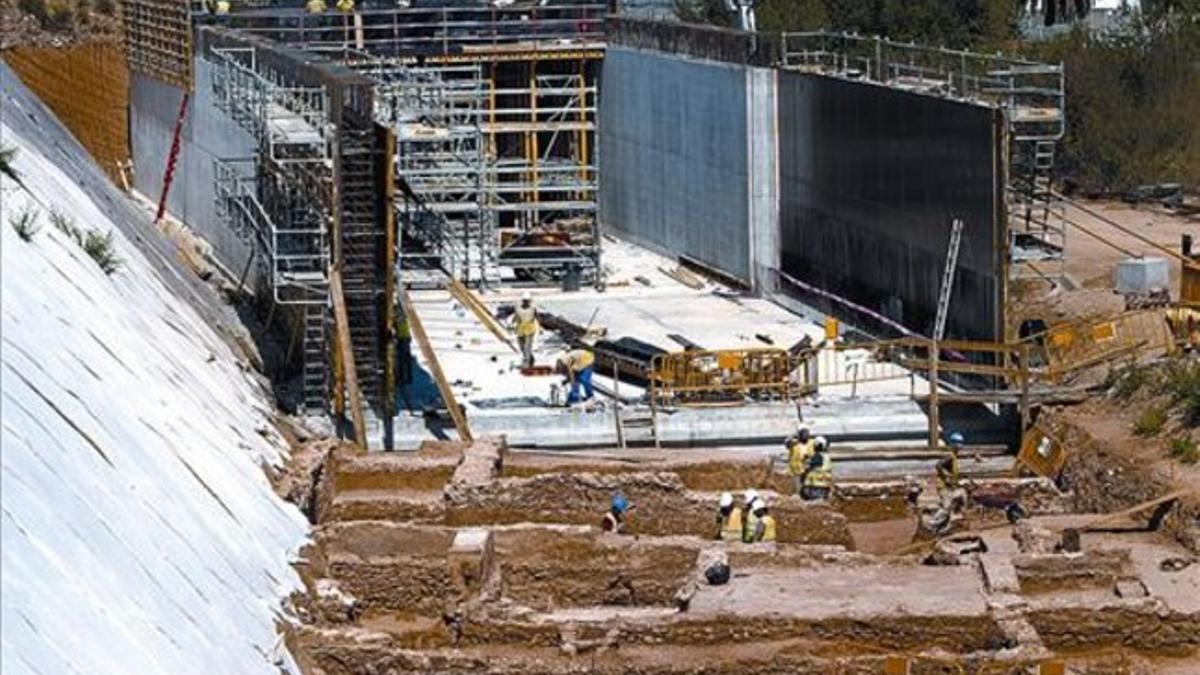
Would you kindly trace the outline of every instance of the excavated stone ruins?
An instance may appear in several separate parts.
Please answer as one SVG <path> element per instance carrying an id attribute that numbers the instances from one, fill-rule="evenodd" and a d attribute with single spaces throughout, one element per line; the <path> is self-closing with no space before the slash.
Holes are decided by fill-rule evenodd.
<path id="1" fill-rule="evenodd" d="M 838 497 L 829 504 L 804 502 L 788 494 L 787 478 L 759 456 L 661 452 L 644 459 L 511 452 L 495 441 L 427 443 L 417 453 L 357 453 L 350 446 L 330 449 L 315 474 L 309 499 L 315 534 L 299 566 L 307 591 L 290 599 L 300 623 L 287 628 L 289 647 L 306 672 L 341 675 L 353 673 L 566 672 L 659 673 L 1192 672 L 1200 643 L 1200 566 L 1192 553 L 1156 532 L 1079 531 L 1095 516 L 1071 513 L 1071 499 L 1041 479 L 980 479 L 970 485 L 978 504 L 997 492 L 1017 497 L 1032 516 L 1013 527 L 998 510 L 973 507 L 962 532 L 921 546 L 904 481 L 839 485 Z M 753 488 L 766 494 L 780 526 L 775 545 L 715 542 L 715 505 L 720 491 Z M 618 489 L 634 504 L 626 534 L 603 533 L 597 525 Z M 732 573 L 728 584 L 708 585 L 703 572 L 713 561 L 726 561 Z"/>

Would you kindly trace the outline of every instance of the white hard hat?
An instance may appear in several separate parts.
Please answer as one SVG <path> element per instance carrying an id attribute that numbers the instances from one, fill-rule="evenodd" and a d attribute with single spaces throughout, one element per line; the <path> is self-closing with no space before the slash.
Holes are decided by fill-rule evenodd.
<path id="1" fill-rule="evenodd" d="M 826 448 L 828 444 L 827 439 L 823 436 L 817 436 L 814 441 L 815 446 L 822 448 Z"/>
<path id="2" fill-rule="evenodd" d="M 797 433 L 808 432 L 812 431 L 808 424 L 804 423 L 800 423 L 797 428 Z"/>
<path id="3" fill-rule="evenodd" d="M 533 298 L 532 297 L 531 293 L 528 291 L 524 291 L 521 295 L 521 300 L 524 301 L 529 301 Z"/>
<path id="4" fill-rule="evenodd" d="M 719 502 L 719 506 L 722 508 L 726 508 L 732 506 L 733 502 L 733 498 L 732 494 L 728 492 L 725 492 L 720 495 Z"/>
<path id="5" fill-rule="evenodd" d="M 744 495 L 744 499 L 746 504 L 752 504 L 759 496 L 756 490 L 750 489 L 745 491 Z"/>
<path id="6" fill-rule="evenodd" d="M 766 503 L 763 499 L 759 498 L 755 498 L 751 506 L 751 510 L 755 512 L 766 508 Z"/>

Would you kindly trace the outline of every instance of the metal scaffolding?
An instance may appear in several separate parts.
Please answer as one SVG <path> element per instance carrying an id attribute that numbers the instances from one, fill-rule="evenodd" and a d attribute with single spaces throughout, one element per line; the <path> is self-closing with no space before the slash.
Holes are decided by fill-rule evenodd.
<path id="1" fill-rule="evenodd" d="M 1007 57 L 894 42 L 882 38 L 824 32 L 783 34 L 782 45 L 783 67 L 857 80 L 870 80 L 898 88 L 941 97 L 982 102 L 997 106 L 1004 112 L 1006 128 L 1006 207 L 1009 274 L 1012 278 L 1032 277 L 1058 279 L 1064 275 L 1065 225 L 1063 204 L 1051 189 L 1056 147 L 1065 130 L 1063 66 Z"/>
<path id="2" fill-rule="evenodd" d="M 600 283 L 600 240 L 596 220 L 597 169 L 594 163 L 597 65 L 603 54 L 603 4 L 522 4 L 507 7 L 367 8 L 348 15 L 329 12 L 312 16 L 292 7 L 238 11 L 228 18 L 229 26 L 341 60 L 376 82 L 376 119 L 397 135 L 398 218 L 405 265 L 439 265 L 455 278 L 474 285 L 495 285 L 507 268 L 520 280 L 550 282 L 572 274 L 584 282 Z"/>
<path id="3" fill-rule="evenodd" d="M 298 305 L 303 354 L 302 375 L 303 408 L 313 413 L 327 409 L 329 380 L 327 369 L 330 247 L 330 216 L 335 199 L 330 150 L 334 129 L 329 116 L 329 95 L 323 86 L 301 86 L 289 81 L 285 74 L 259 61 L 255 47 L 214 47 L 209 51 L 217 66 L 213 80 L 214 104 L 257 140 L 259 154 L 251 158 L 217 158 L 214 165 L 216 212 L 229 228 L 250 243 L 276 304 Z"/>
<path id="4" fill-rule="evenodd" d="M 537 60 L 493 64 L 473 63 L 451 63 L 429 66 L 384 65 L 380 62 L 359 62 L 360 71 L 376 80 L 377 120 L 395 129 L 398 141 L 396 175 L 404 198 L 396 206 L 402 234 L 424 246 L 404 253 L 408 262 L 425 263 L 432 258 L 456 279 L 472 284 L 495 285 L 501 278 L 500 267 L 512 269 L 520 279 L 546 281 L 557 278 L 573 267 L 582 281 L 599 281 L 600 240 L 596 222 L 596 170 L 589 153 L 594 144 L 595 84 L 582 61 L 574 73 L 537 72 Z"/>
<path id="5" fill-rule="evenodd" d="M 213 48 L 218 67 L 213 79 L 214 104 L 257 140 L 260 154 L 255 158 L 218 158 L 215 165 L 217 212 L 232 230 L 258 243 L 275 303 L 327 305 L 330 254 L 328 216 L 332 198 L 332 176 L 329 167 L 332 126 L 328 113 L 328 95 L 323 87 L 305 87 L 287 83 L 283 75 L 256 62 L 255 49 L 251 48 Z"/>
<path id="6" fill-rule="evenodd" d="M 466 282 L 485 285 L 498 283 L 495 223 L 490 205 L 494 200 L 481 119 L 487 104 L 487 91 L 478 64 L 388 68 L 379 65 L 369 70 L 376 81 L 376 120 L 394 129 L 397 138 L 396 179 L 403 184 L 406 197 L 395 205 L 402 232 L 422 245 L 425 253 L 409 250 L 408 258 L 432 257 L 454 277 Z"/>

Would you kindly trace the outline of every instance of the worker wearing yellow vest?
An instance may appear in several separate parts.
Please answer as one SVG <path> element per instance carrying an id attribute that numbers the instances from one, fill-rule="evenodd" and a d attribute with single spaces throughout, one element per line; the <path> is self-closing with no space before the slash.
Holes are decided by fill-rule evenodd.
<path id="1" fill-rule="evenodd" d="M 743 515 L 743 520 L 741 532 L 741 540 L 745 543 L 750 543 L 753 539 L 757 524 L 757 518 L 754 514 L 753 507 L 754 503 L 760 498 L 756 490 L 751 489 L 744 492 L 744 501 L 742 509 Z"/>
<path id="2" fill-rule="evenodd" d="M 570 405 L 591 400 L 594 396 L 594 388 L 592 382 L 594 355 L 589 349 L 577 348 L 564 353 L 559 356 L 556 362 L 556 370 L 567 378 L 570 388 L 566 402 Z M 580 396 L 580 387 L 584 390 L 582 398 Z"/>
<path id="3" fill-rule="evenodd" d="M 530 293 L 526 292 L 522 294 L 520 303 L 514 311 L 512 321 L 522 355 L 522 364 L 525 369 L 534 366 L 534 357 L 533 350 L 535 338 L 540 331 L 540 326 Z"/>
<path id="4" fill-rule="evenodd" d="M 949 447 L 949 453 L 936 464 L 936 484 L 940 503 L 947 504 L 953 499 L 960 487 L 959 459 L 958 455 L 965 442 L 964 436 L 958 432 L 952 432 L 946 440 Z"/>
<path id="5" fill-rule="evenodd" d="M 788 438 L 785 444 L 787 451 L 787 466 L 788 474 L 793 477 L 795 495 L 801 494 L 803 485 L 803 475 L 807 467 L 808 460 L 814 454 L 814 442 L 811 438 L 809 426 L 801 424 L 796 435 Z"/>
<path id="6" fill-rule="evenodd" d="M 753 533 L 751 537 L 751 542 L 776 542 L 776 523 L 774 517 L 768 513 L 768 509 L 765 501 L 761 498 L 757 498 L 752 505 L 751 510 L 755 520 L 755 524 Z"/>
<path id="7" fill-rule="evenodd" d="M 731 542 L 740 541 L 742 537 L 743 521 L 743 513 L 742 508 L 734 504 L 734 499 L 731 493 L 725 492 L 720 496 L 718 510 L 716 518 L 716 539 Z"/>
<path id="8" fill-rule="evenodd" d="M 804 474 L 804 483 L 801 495 L 803 499 L 810 501 L 828 499 L 833 485 L 832 464 L 828 451 L 828 441 L 822 436 L 818 436 L 814 442 L 814 453 L 809 461 Z"/>
<path id="9" fill-rule="evenodd" d="M 396 340 L 396 361 L 395 378 L 397 386 L 406 386 L 412 382 L 411 332 L 408 318 L 401 308 L 397 307 L 395 314 L 395 322 L 393 328 L 393 333 Z"/>
<path id="10" fill-rule="evenodd" d="M 305 9 L 309 14 L 320 14 L 326 11 L 327 7 L 325 0 L 306 0 Z"/>
<path id="11" fill-rule="evenodd" d="M 348 13 L 353 11 L 355 5 L 354 0 L 338 0 L 336 6 L 338 10 L 344 13 Z"/>

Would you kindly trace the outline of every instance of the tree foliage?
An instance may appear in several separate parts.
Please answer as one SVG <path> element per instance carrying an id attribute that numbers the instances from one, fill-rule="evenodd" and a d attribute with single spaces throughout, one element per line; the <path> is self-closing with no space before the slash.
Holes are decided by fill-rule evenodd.
<path id="1" fill-rule="evenodd" d="M 1200 15 L 1195 4 L 1189 9 L 1179 10 L 1179 3 L 1162 3 L 1163 10 L 1155 11 L 1153 4 L 1115 32 L 1096 36 L 1078 30 L 1049 42 L 1026 46 L 1026 51 L 1035 58 L 1064 63 L 1066 80 L 1067 128 L 1060 167 L 1076 184 L 1093 191 L 1124 190 L 1143 183 L 1180 182 L 1194 189 L 1200 186 Z"/>

